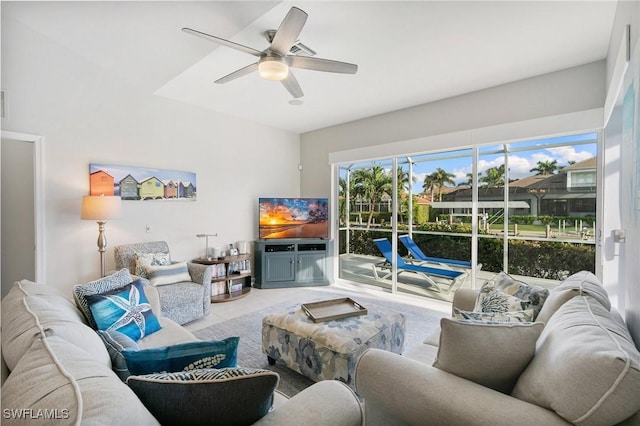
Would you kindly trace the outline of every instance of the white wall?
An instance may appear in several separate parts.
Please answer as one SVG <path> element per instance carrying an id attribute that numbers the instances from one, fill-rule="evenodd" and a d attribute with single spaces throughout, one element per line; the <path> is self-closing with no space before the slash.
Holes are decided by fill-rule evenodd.
<path id="1" fill-rule="evenodd" d="M 81 199 L 89 190 L 88 167 L 93 162 L 192 171 L 197 173 L 198 198 L 196 202 L 124 201 L 123 219 L 109 222 L 106 227 L 108 241 L 107 270 L 113 268 L 113 245 L 154 240 L 168 240 L 174 259 L 191 259 L 204 253 L 204 239 L 195 238 L 196 233 L 219 233 L 210 244 L 223 244 L 240 240 L 253 240 L 257 235 L 257 197 L 262 196 L 299 196 L 299 135 L 210 112 L 139 91 L 33 30 L 3 15 L 2 20 L 2 88 L 7 91 L 9 116 L 1 121 L 3 129 L 45 136 L 44 151 L 45 203 L 37 208 L 45 208 L 46 283 L 68 291 L 73 285 L 98 278 L 97 223 L 79 219 Z M 144 232 L 147 224 L 152 226 L 152 233 Z"/>

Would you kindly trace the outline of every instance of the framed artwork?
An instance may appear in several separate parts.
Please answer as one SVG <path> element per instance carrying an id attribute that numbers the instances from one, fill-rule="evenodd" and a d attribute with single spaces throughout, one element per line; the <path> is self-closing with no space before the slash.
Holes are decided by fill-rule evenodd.
<path id="1" fill-rule="evenodd" d="M 102 195 L 119 196 L 124 200 L 182 200 L 195 201 L 197 192 L 196 179 L 196 173 L 190 172 L 126 166 L 99 164 L 93 163 L 89 165 L 90 195 Z"/>

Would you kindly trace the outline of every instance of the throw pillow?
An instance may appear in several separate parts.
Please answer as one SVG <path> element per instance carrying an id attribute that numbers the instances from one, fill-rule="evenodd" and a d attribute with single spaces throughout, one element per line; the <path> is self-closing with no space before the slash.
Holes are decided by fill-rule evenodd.
<path id="1" fill-rule="evenodd" d="M 99 330 L 116 330 L 126 335 L 135 341 L 159 330 L 161 327 L 149 304 L 144 292 L 143 285 L 139 279 L 126 286 L 102 294 L 87 296 L 86 298 L 95 321 Z"/>
<path id="2" fill-rule="evenodd" d="M 544 326 L 542 323 L 494 324 L 487 324 L 446 318 L 442 318 L 440 340 L 437 357 L 432 366 L 498 391 L 505 393 L 510 393 L 519 377 L 535 354 L 536 341 Z"/>
<path id="3" fill-rule="evenodd" d="M 207 424 L 236 425 L 249 425 L 254 423 L 265 415 L 273 405 L 273 395 L 279 380 L 278 373 L 266 370 L 239 368 L 219 369 L 204 369 L 164 374 L 154 374 L 139 376 L 130 376 L 126 382 L 161 425 L 203 425 Z"/>
<path id="4" fill-rule="evenodd" d="M 521 281 L 516 280 L 504 272 L 500 272 L 482 286 L 473 311 L 480 312 L 503 312 L 521 310 L 533 309 L 534 313 L 533 320 L 535 320 L 549 294 L 549 290 L 536 286 L 527 284 Z"/>
<path id="5" fill-rule="evenodd" d="M 237 352 L 239 337 L 230 337 L 220 341 L 201 341 L 187 342 L 170 346 L 146 349 L 135 351 L 126 349 L 122 352 L 130 372 L 135 375 L 165 372 L 174 372 L 206 368 L 224 368 L 237 366 Z"/>
<path id="6" fill-rule="evenodd" d="M 91 327 L 97 330 L 97 325 L 90 310 L 87 298 L 89 296 L 103 293 L 126 286 L 133 281 L 133 279 L 128 269 L 125 268 L 115 273 L 83 285 L 76 285 L 73 290 L 74 298 L 78 307 L 83 313 Z"/>
<path id="7" fill-rule="evenodd" d="M 124 334 L 114 330 L 106 331 L 98 330 L 98 334 L 102 339 L 110 356 L 113 370 L 123 382 L 127 379 L 130 374 L 124 357 L 121 352 L 126 349 L 133 350 L 138 350 L 139 348 L 136 342 Z"/>
<path id="8" fill-rule="evenodd" d="M 182 262 L 177 262 L 170 265 L 153 265 L 145 266 L 145 272 L 151 284 L 156 286 L 176 283 L 186 281 L 191 282 L 191 277 L 188 271 L 186 261 Z"/>
<path id="9" fill-rule="evenodd" d="M 139 276 L 143 278 L 147 278 L 145 267 L 148 266 L 156 266 L 169 265 L 171 264 L 170 255 L 169 253 L 157 252 L 159 253 L 153 253 L 135 252 L 135 275 Z"/>
<path id="10" fill-rule="evenodd" d="M 498 312 L 485 312 L 465 311 L 454 307 L 453 309 L 454 313 L 454 318 L 463 320 L 467 320 L 486 323 L 512 323 L 533 322 L 534 310 L 532 309 L 516 311 Z"/>

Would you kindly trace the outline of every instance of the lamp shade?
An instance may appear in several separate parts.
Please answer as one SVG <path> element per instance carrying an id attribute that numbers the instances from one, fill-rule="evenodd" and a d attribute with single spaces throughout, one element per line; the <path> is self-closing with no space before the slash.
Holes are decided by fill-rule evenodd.
<path id="1" fill-rule="evenodd" d="M 101 221 L 120 218 L 122 214 L 122 205 L 121 198 L 117 196 L 84 196 L 82 202 L 81 219 L 86 220 L 101 220 Z"/>

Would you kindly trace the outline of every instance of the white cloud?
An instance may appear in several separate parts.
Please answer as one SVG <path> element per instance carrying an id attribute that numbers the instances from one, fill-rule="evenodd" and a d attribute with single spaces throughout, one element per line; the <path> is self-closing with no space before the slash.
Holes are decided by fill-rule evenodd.
<path id="1" fill-rule="evenodd" d="M 557 160 L 559 165 L 564 166 L 570 161 L 581 162 L 594 156 L 590 152 L 584 151 L 576 152 L 576 147 L 567 146 L 566 147 L 550 148 L 547 150 L 554 155 L 554 159 Z"/>

